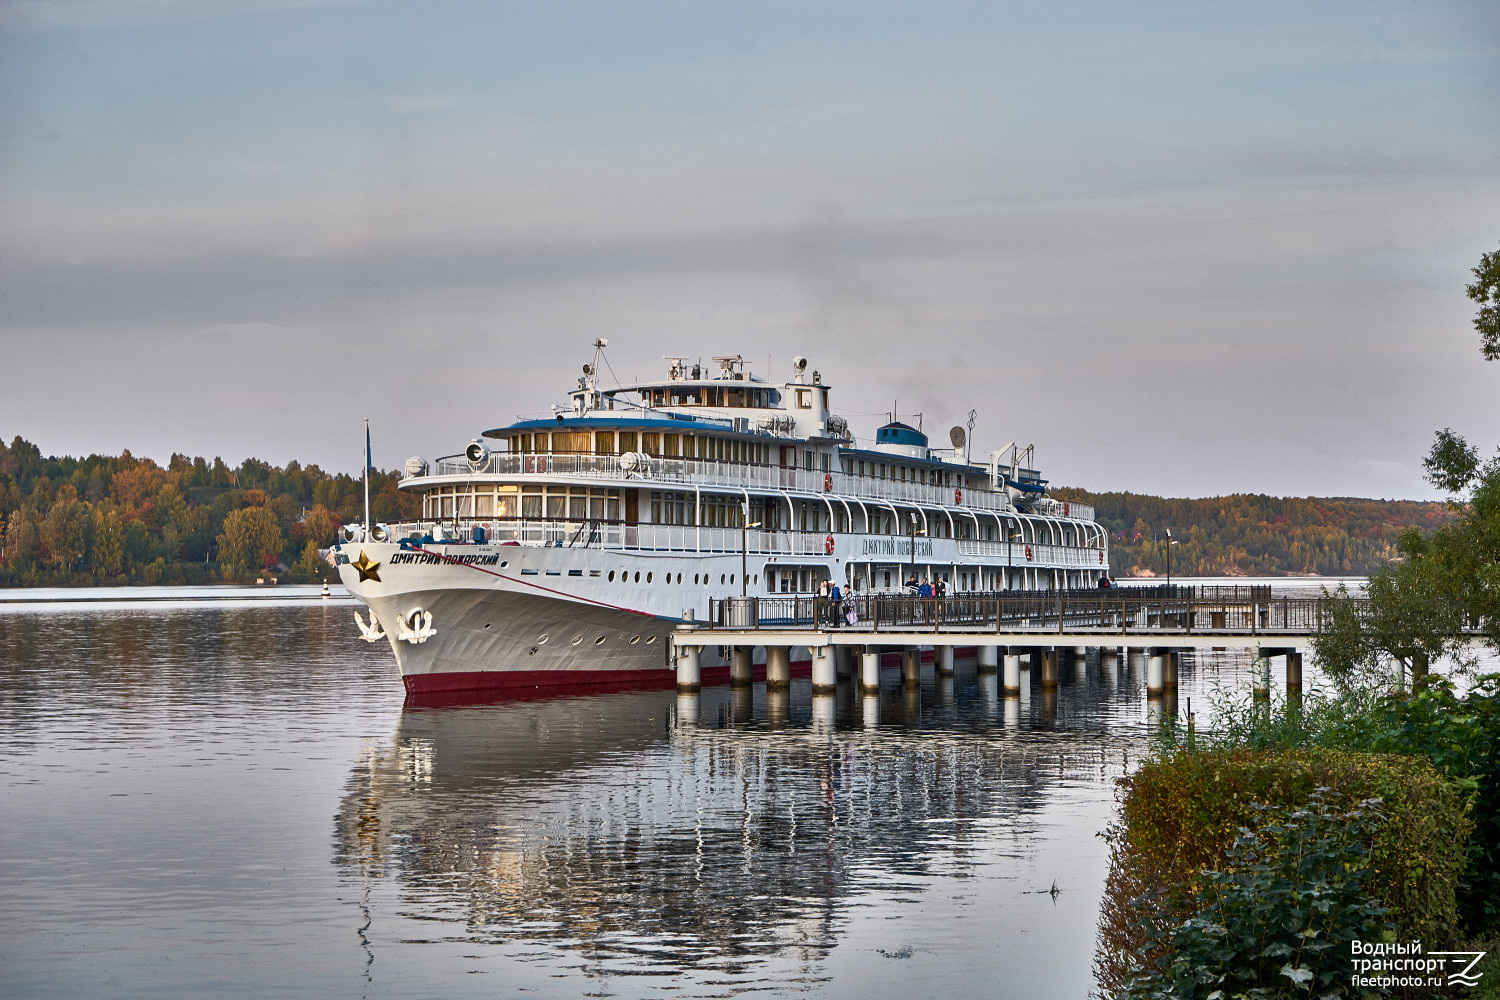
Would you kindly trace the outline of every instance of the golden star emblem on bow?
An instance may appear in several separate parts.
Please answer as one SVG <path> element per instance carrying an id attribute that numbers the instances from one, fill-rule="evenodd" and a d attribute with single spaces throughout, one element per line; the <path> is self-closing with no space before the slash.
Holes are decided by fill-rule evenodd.
<path id="1" fill-rule="evenodd" d="M 378 574 L 379 562 L 370 560 L 366 553 L 361 551 L 359 559 L 349 564 L 359 572 L 359 582 L 371 581 L 382 582 Z"/>

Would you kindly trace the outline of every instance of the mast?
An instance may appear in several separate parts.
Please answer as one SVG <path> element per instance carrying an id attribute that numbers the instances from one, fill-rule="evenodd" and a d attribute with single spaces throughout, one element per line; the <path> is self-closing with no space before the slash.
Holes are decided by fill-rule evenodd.
<path id="1" fill-rule="evenodd" d="M 370 512 L 369 482 L 371 462 L 371 447 L 369 419 L 365 418 L 366 446 L 364 460 L 364 522 L 366 539 L 370 538 L 370 527 L 371 521 Z"/>

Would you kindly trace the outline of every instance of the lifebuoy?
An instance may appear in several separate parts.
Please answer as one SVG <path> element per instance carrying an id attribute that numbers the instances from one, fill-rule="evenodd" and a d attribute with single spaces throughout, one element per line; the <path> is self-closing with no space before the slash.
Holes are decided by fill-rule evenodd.
<path id="1" fill-rule="evenodd" d="M 828 534 L 825 539 L 825 553 L 830 555 L 833 554 L 835 547 L 835 542 L 834 537 L 830 534 Z"/>
<path id="2" fill-rule="evenodd" d="M 955 505 L 960 505 L 962 502 L 962 489 L 961 488 L 955 488 L 954 497 L 954 501 Z"/>
<path id="3" fill-rule="evenodd" d="M 1099 553 L 1099 561 L 1102 565 L 1104 562 L 1104 554 L 1101 549 Z"/>
<path id="4" fill-rule="evenodd" d="M 825 473 L 824 484 L 824 488 L 825 492 L 831 492 L 833 484 L 831 473 Z"/>
<path id="5" fill-rule="evenodd" d="M 1032 548 L 1028 544 L 1025 548 L 1025 556 L 1028 562 L 1032 560 Z"/>
<path id="6" fill-rule="evenodd" d="M 1064 516 L 1066 517 L 1070 516 L 1070 502 L 1064 502 Z"/>

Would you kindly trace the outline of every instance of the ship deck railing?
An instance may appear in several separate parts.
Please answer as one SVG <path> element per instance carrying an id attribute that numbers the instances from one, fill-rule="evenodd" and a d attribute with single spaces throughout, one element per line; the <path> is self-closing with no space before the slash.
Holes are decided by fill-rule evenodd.
<path id="1" fill-rule="evenodd" d="M 848 561 L 905 567 L 911 560 L 912 536 L 857 532 L 836 532 L 698 525 L 673 525 L 601 520 L 560 520 L 482 517 L 461 519 L 456 527 L 449 521 L 440 525 L 433 521 L 403 522 L 384 525 L 392 541 L 431 538 L 434 544 L 474 544 L 476 527 L 482 530 L 485 543 L 543 547 L 578 548 L 694 554 L 819 557 L 820 562 L 832 557 L 827 545 L 830 538 L 859 546 L 862 539 L 878 539 L 890 545 L 890 553 L 866 553 L 835 547 L 838 557 Z M 1025 568 L 1107 570 L 1107 551 L 1097 547 L 955 538 L 923 538 L 916 539 L 920 546 L 953 543 L 953 556 L 990 558 L 990 568 Z M 917 565 L 950 565 L 952 560 L 918 550 Z"/>
<path id="2" fill-rule="evenodd" d="M 891 479 L 843 472 L 687 458 L 649 457 L 644 468 L 626 468 L 621 456 L 592 454 L 521 454 L 499 453 L 476 465 L 459 455 L 437 459 L 434 471 L 437 476 L 469 476 L 478 475 L 544 479 L 573 478 L 623 483 L 645 488 L 707 488 L 825 495 L 831 502 L 876 504 L 890 502 L 972 510 L 988 515 L 1026 513 L 1017 510 L 1005 492 Z M 1032 505 L 1036 514 L 1092 522 L 1096 516 L 1092 505 L 1048 498 Z M 410 488 L 417 484 L 407 479 L 402 485 Z"/>

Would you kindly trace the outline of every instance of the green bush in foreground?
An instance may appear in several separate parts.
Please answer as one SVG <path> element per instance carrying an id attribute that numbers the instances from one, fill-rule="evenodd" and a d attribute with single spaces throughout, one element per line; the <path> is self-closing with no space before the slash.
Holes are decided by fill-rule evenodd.
<path id="1" fill-rule="evenodd" d="M 1152 915 L 1140 923 L 1144 938 L 1134 955 L 1139 971 L 1123 994 L 1129 1000 L 1207 1000 L 1364 995 L 1350 986 L 1355 967 L 1347 942 L 1395 940 L 1388 909 L 1371 897 L 1368 881 L 1369 842 L 1384 819 L 1374 799 L 1347 810 L 1338 807 L 1342 797 L 1326 789 L 1316 789 L 1303 809 L 1258 806 L 1262 822 L 1257 828 L 1241 827 L 1220 871 L 1205 872 L 1199 889 L 1181 903 L 1192 915 L 1174 920 L 1173 908 L 1156 909 L 1160 891 L 1132 902 Z"/>
<path id="2" fill-rule="evenodd" d="M 1246 698 L 1216 704 L 1213 730 L 1199 733 L 1195 741 L 1199 747 L 1221 749 L 1282 750 L 1317 747 L 1423 757 L 1453 781 L 1472 793 L 1472 832 L 1466 844 L 1467 864 L 1457 884 L 1457 902 L 1461 928 L 1471 936 L 1500 931 L 1500 674 L 1477 677 L 1467 692 L 1459 695 L 1449 679 L 1430 674 L 1411 691 L 1376 692 L 1351 688 L 1331 695 L 1312 691 L 1303 700 L 1260 706 Z M 1169 739 L 1166 752 L 1176 752 Z"/>
<path id="3" fill-rule="evenodd" d="M 1120 823 L 1108 833 L 1112 846 L 1111 867 L 1101 908 L 1097 977 L 1103 995 L 1118 996 L 1141 970 L 1141 954 L 1158 957 L 1151 944 L 1164 929 L 1196 914 L 1194 901 L 1213 883 L 1211 873 L 1228 871 L 1228 857 L 1243 828 L 1257 830 L 1266 823 L 1258 804 L 1292 810 L 1303 808 L 1317 788 L 1336 790 L 1347 801 L 1381 800 L 1387 821 L 1369 828 L 1363 885 L 1390 908 L 1392 923 L 1401 940 L 1420 939 L 1431 950 L 1451 944 L 1456 930 L 1455 885 L 1464 864 L 1464 844 L 1469 832 L 1466 792 L 1436 772 L 1425 758 L 1316 749 L 1260 751 L 1234 749 L 1178 753 L 1148 762 L 1121 782 Z M 1135 901 L 1152 900 L 1143 910 Z"/>

